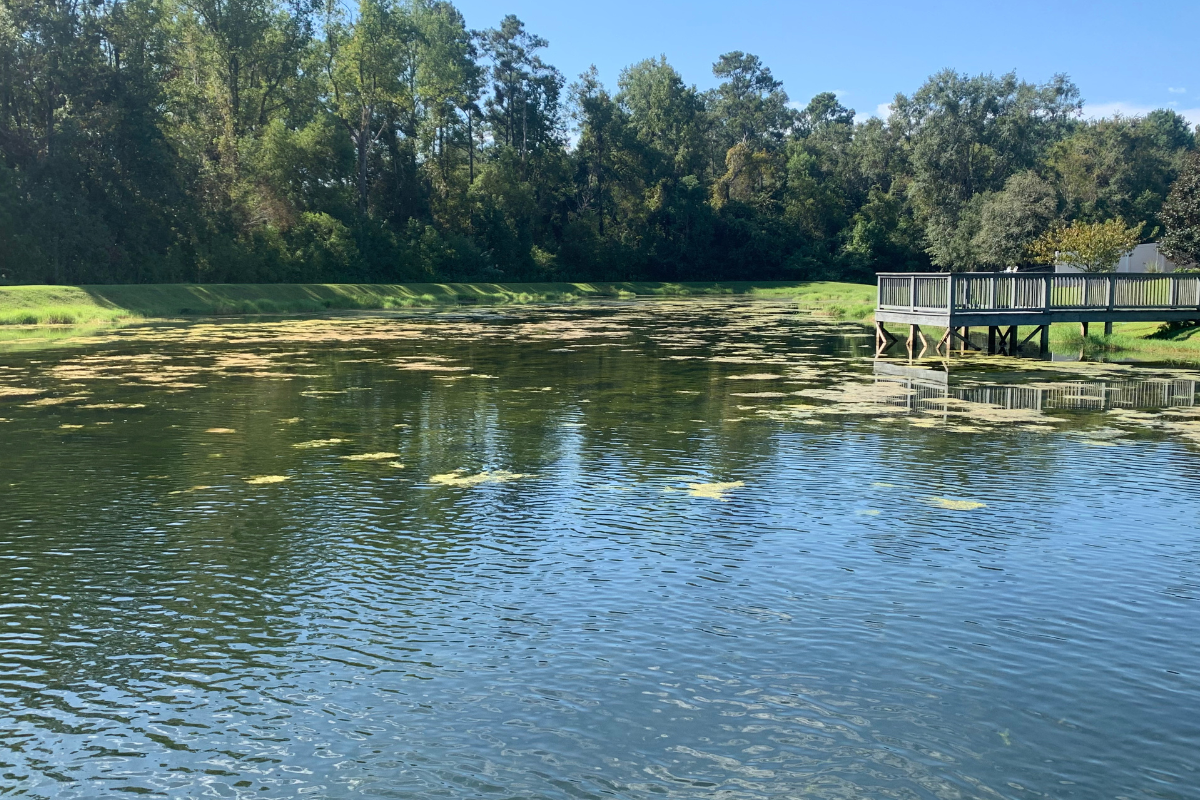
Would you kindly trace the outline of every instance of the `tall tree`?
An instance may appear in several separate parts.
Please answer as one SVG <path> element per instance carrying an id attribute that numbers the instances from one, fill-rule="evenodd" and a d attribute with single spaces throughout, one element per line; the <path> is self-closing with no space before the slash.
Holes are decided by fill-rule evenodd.
<path id="1" fill-rule="evenodd" d="M 721 153 L 738 143 L 744 143 L 753 150 L 772 147 L 779 144 L 795 123 L 797 114 L 788 106 L 789 100 L 783 86 L 757 56 L 739 51 L 723 54 L 713 66 L 713 75 L 722 80 L 721 84 L 709 94 L 710 109 L 719 122 Z"/>
<path id="2" fill-rule="evenodd" d="M 1162 218 L 1166 229 L 1161 241 L 1163 253 L 1180 267 L 1193 270 L 1200 269 L 1200 153 L 1193 152 L 1187 158 L 1181 173 L 1172 186 L 1162 210 Z"/>
<path id="3" fill-rule="evenodd" d="M 412 100 L 400 78 L 407 66 L 404 42 L 413 35 L 411 20 L 392 0 L 360 0 L 356 16 L 350 23 L 344 17 L 331 15 L 326 22 L 326 52 L 325 75 L 328 82 L 327 97 L 330 111 L 345 127 L 354 145 L 356 153 L 358 208 L 360 215 L 367 214 L 369 193 L 368 169 L 371 151 L 388 125 L 390 107 Z"/>
<path id="4" fill-rule="evenodd" d="M 972 243 L 979 224 L 983 192 L 1000 190 L 1010 175 L 1036 166 L 1051 143 L 1070 127 L 1080 108 L 1078 89 L 1063 76 L 1056 76 L 1046 84 L 1036 85 L 1017 80 L 1015 74 L 967 76 L 948 69 L 933 76 L 911 98 L 899 93 L 893 102 L 889 124 L 902 133 L 907 143 L 913 174 L 909 191 L 926 230 L 927 248 L 936 266 L 965 270 L 978 264 L 978 254 Z"/>
<path id="5" fill-rule="evenodd" d="M 492 94 L 486 103 L 490 123 L 496 138 L 504 144 L 515 148 L 523 157 L 532 150 L 557 144 L 561 125 L 559 117 L 560 93 L 564 83 L 561 74 L 542 60 L 538 52 L 549 44 L 543 38 L 527 32 L 523 23 L 516 16 L 508 15 L 503 19 L 499 28 L 486 31 L 484 38 L 484 47 L 491 60 Z"/>
<path id="6" fill-rule="evenodd" d="M 706 124 L 703 100 L 694 87 L 687 86 L 678 72 L 661 57 L 642 61 L 623 70 L 618 81 L 619 93 L 616 100 L 628 114 L 639 139 L 667 157 L 669 170 L 678 177 L 691 174 L 699 176 L 704 170 L 704 140 Z"/>

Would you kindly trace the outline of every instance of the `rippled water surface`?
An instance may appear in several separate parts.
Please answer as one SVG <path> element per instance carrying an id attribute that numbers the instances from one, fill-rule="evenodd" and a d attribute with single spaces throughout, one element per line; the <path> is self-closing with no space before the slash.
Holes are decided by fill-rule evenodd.
<path id="1" fill-rule="evenodd" d="M 86 799 L 124 792 L 170 797 L 591 798 L 1200 798 L 1200 418 L 1194 369 L 957 358 L 948 372 L 872 362 L 870 331 L 801 315 L 778 302 L 691 301 L 140 327 L 51 349 L 0 352 L 0 795 Z"/>

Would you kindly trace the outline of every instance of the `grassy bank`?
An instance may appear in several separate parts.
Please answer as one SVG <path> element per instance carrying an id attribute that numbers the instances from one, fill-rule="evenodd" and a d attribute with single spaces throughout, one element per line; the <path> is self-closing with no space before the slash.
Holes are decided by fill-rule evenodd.
<path id="1" fill-rule="evenodd" d="M 645 282 L 584 282 L 572 283 L 282 284 L 59 286 L 0 286 L 0 342 L 67 337 L 128 321 L 196 316 L 319 312 L 324 310 L 387 309 L 428 306 L 491 305 L 548 302 L 570 302 L 592 298 L 668 297 L 738 295 L 794 301 L 801 310 L 840 319 L 871 322 L 875 299 L 875 286 L 835 282 L 719 282 L 697 283 Z M 1056 325 L 1051 329 L 1054 350 L 1080 350 L 1090 355 L 1125 352 L 1145 357 L 1200 358 L 1200 327 L 1163 332 L 1158 323 L 1118 323 L 1111 336 L 1093 333 L 1084 339 L 1076 325 Z M 978 328 L 973 335 L 977 344 L 984 345 L 984 332 Z M 938 338 L 942 332 L 929 329 L 926 334 Z M 900 336 L 902 326 L 889 326 Z M 1033 328 L 1023 328 L 1022 339 Z"/>
<path id="2" fill-rule="evenodd" d="M 712 283 L 618 282 L 504 284 L 488 283 L 371 284 L 248 284 L 202 285 L 174 284 L 95 286 L 0 286 L 0 325 L 101 325 L 127 320 L 191 316 L 317 312 L 332 309 L 391 309 L 424 306 L 553 302 L 569 302 L 589 298 L 655 296 L 749 295 L 788 298 L 795 297 L 805 306 L 825 309 L 827 313 L 862 317 L 872 309 L 861 298 L 873 297 L 874 287 L 835 283 L 726 282 Z"/>

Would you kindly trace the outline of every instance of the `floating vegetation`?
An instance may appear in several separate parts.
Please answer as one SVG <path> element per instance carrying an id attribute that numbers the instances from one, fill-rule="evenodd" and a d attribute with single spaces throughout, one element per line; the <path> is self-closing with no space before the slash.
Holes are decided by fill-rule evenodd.
<path id="1" fill-rule="evenodd" d="M 690 496 L 727 502 L 727 494 L 732 490 L 744 487 L 744 481 L 734 481 L 730 482 L 700 483 L 690 483 L 686 485 Z"/>
<path id="2" fill-rule="evenodd" d="M 59 397 L 52 397 L 44 398 L 24 404 L 22 407 L 32 408 L 39 407 L 54 406 L 78 402 L 90 396 L 87 394 L 74 395 Z"/>
<path id="3" fill-rule="evenodd" d="M 761 381 L 782 379 L 785 376 L 771 373 L 754 373 L 748 374 L 725 376 L 729 380 L 744 380 Z"/>
<path id="4" fill-rule="evenodd" d="M 276 475 L 264 475 L 245 479 L 245 483 L 252 485 L 265 485 L 282 483 L 290 480 L 290 476 Z"/>
<path id="5" fill-rule="evenodd" d="M 79 424 L 64 424 L 59 425 L 59 428 L 63 430 L 75 430 L 84 428 L 84 426 Z"/>
<path id="6" fill-rule="evenodd" d="M 488 483 L 498 483 L 533 477 L 531 474 L 517 473 L 506 470 L 485 471 L 475 474 L 467 474 L 465 470 L 461 469 L 448 473 L 430 476 L 430 483 L 438 485 L 468 487 Z"/>
<path id="7" fill-rule="evenodd" d="M 294 424 L 301 422 L 302 418 L 298 417 L 290 417 L 292 418 L 279 419 L 280 423 L 289 425 Z"/>
<path id="8" fill-rule="evenodd" d="M 120 410 L 131 409 L 139 409 L 147 407 L 142 403 L 129 403 L 109 402 L 107 403 L 93 403 L 80 405 L 79 408 L 86 409 Z"/>
<path id="9" fill-rule="evenodd" d="M 11 397 L 21 397 L 39 394 L 46 390 L 41 389 L 21 387 L 0 386 L 0 398 Z"/>
<path id="10" fill-rule="evenodd" d="M 399 454 L 394 452 L 376 452 L 361 454 L 340 456 L 341 459 L 348 461 L 379 461 L 398 458 Z"/>
<path id="11" fill-rule="evenodd" d="M 175 490 L 168 493 L 170 495 L 175 495 L 212 489 L 214 487 L 207 485 L 197 485 L 181 490 Z M 252 482 L 256 479 L 252 479 L 247 482 Z M 267 483 L 272 481 L 261 481 Z M 272 477 L 281 477 L 279 476 L 269 476 Z"/>
<path id="12" fill-rule="evenodd" d="M 942 497 L 929 497 L 924 499 L 925 502 L 936 507 L 951 510 L 973 510 L 986 507 L 985 503 L 977 501 L 957 499 Z"/>
<path id="13" fill-rule="evenodd" d="M 756 392 L 732 393 L 729 395 L 733 397 L 754 398 L 762 398 L 766 399 L 771 398 L 780 398 L 787 397 L 789 394 L 778 392 Z"/>
<path id="14" fill-rule="evenodd" d="M 331 438 L 329 439 L 321 439 L 295 443 L 291 445 L 293 448 L 304 449 L 308 449 L 325 447 L 340 444 L 348 440 L 337 438 Z"/>
<path id="15" fill-rule="evenodd" d="M 385 465 L 392 468 L 401 469 L 405 468 L 405 464 L 400 462 L 394 461 Z"/>
<path id="16" fill-rule="evenodd" d="M 236 433 L 236 429 L 220 427 L 205 429 L 205 433 L 214 434 L 232 434 Z"/>
<path id="17" fill-rule="evenodd" d="M 418 362 L 401 362 L 396 365 L 401 369 L 416 371 L 445 372 L 457 372 L 470 371 L 471 368 L 466 366 L 458 366 L 432 361 L 422 361 Z"/>

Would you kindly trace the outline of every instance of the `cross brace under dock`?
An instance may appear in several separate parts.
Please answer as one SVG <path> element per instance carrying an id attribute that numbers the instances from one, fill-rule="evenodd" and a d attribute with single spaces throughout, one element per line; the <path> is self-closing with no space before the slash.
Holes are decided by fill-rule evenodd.
<path id="1" fill-rule="evenodd" d="M 925 351 L 931 343 L 922 330 L 921 325 L 940 327 L 946 332 L 933 344 L 936 354 L 949 356 L 956 345 L 961 352 L 980 349 L 970 342 L 970 327 L 988 328 L 988 352 L 1017 355 L 1021 347 L 1038 334 L 1041 352 L 1048 352 L 1050 324 L 1077 323 L 1085 336 L 1090 322 L 1104 323 L 1105 334 L 1111 334 L 1113 322 L 1200 320 L 1200 275 L 1007 273 L 879 273 L 875 316 L 877 356 L 900 341 L 884 328 L 884 323 L 909 324 L 908 352 Z M 1018 343 L 1018 326 L 1035 326 L 1035 330 Z"/>

